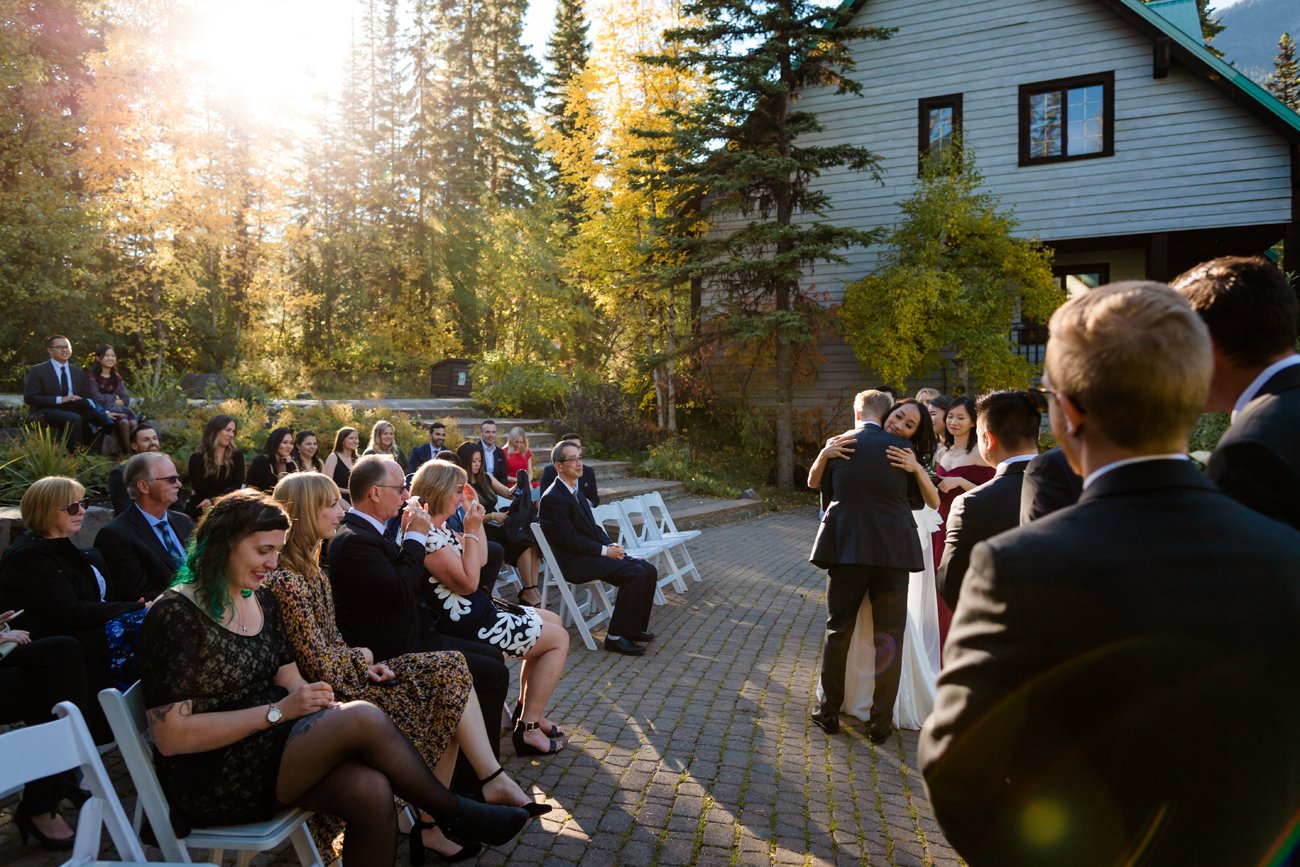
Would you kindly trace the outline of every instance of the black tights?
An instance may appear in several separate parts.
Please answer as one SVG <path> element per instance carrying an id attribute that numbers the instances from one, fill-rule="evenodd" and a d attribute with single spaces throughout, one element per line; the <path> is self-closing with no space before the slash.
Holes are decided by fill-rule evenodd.
<path id="1" fill-rule="evenodd" d="M 392 866 L 396 852 L 396 816 L 393 798 L 395 794 L 437 818 L 450 816 L 456 810 L 457 798 L 437 781 L 416 749 L 379 708 L 359 700 L 297 720 L 286 744 L 278 772 L 276 796 L 280 802 L 340 816 L 347 824 L 342 856 L 347 867 L 364 867 L 369 864 Z"/>

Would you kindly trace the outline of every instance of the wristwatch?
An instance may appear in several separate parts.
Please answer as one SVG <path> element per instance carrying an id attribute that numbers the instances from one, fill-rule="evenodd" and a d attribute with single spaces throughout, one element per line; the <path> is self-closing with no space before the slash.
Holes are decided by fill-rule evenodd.
<path id="1" fill-rule="evenodd" d="M 275 703 L 268 706 L 266 718 L 270 725 L 273 727 L 282 721 L 283 717 L 282 713 Z"/>

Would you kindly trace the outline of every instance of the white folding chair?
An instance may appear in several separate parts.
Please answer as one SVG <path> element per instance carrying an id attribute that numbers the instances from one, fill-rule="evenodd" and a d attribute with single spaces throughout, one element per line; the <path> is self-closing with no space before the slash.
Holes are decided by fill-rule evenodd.
<path id="1" fill-rule="evenodd" d="M 602 582 L 595 580 L 579 585 L 571 585 L 564 577 L 551 548 L 539 523 L 532 523 L 531 528 L 541 550 L 543 563 L 546 567 L 542 590 L 543 605 L 549 585 L 554 585 L 561 597 L 563 608 L 576 626 L 588 650 L 596 650 L 597 646 L 590 629 L 612 618 L 613 606 Z M 584 606 L 579 606 L 573 592 L 576 587 L 588 592 L 588 603 Z"/>
<path id="2" fill-rule="evenodd" d="M 227 849 L 237 852 L 237 867 L 246 867 L 255 854 L 275 849 L 289 839 L 303 867 L 323 867 L 321 857 L 310 836 L 306 823 L 312 812 L 294 807 L 286 808 L 267 821 L 196 829 L 183 838 L 177 838 L 170 823 L 170 809 L 154 768 L 150 748 L 145 739 L 146 723 L 145 708 L 141 686 L 138 682 L 124 693 L 112 688 L 101 690 L 99 698 L 138 794 L 134 829 L 139 832 L 142 811 L 148 819 L 152 830 L 165 857 L 175 862 L 192 863 L 189 849 L 209 849 L 209 860 L 219 864 Z"/>
<path id="3" fill-rule="evenodd" d="M 670 584 L 680 593 L 686 592 L 687 587 L 670 552 L 671 545 L 665 542 L 650 540 L 644 537 L 645 529 L 644 523 L 639 534 L 632 521 L 632 516 L 640 512 L 639 498 L 630 498 L 612 503 L 603 504 L 593 510 L 597 522 L 604 526 L 616 525 L 618 540 L 628 556 L 656 562 L 660 573 L 655 590 L 655 604 L 667 604 L 662 589 Z"/>
<path id="4" fill-rule="evenodd" d="M 145 864 L 146 857 L 142 844 L 129 822 L 79 711 L 71 702 L 58 703 L 53 709 L 57 719 L 48 723 L 16 729 L 0 735 L 0 791 L 75 768 L 80 769 L 92 796 L 81 806 L 73 850 L 65 866 L 85 867 L 115 863 Z M 103 828 L 107 828 L 121 861 L 97 861 Z"/>
<path id="5" fill-rule="evenodd" d="M 651 491 L 640 498 L 644 505 L 650 538 L 672 543 L 675 550 L 680 550 L 685 562 L 681 569 L 683 576 L 693 575 L 695 581 L 702 582 L 702 577 L 685 544 L 697 538 L 703 533 L 699 530 L 678 531 L 660 492 Z"/>

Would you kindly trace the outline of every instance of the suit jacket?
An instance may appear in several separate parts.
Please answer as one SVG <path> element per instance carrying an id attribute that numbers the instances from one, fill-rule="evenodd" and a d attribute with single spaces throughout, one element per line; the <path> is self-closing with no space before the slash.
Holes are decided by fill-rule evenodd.
<path id="1" fill-rule="evenodd" d="M 946 539 L 938 574 L 940 594 L 951 611 L 956 609 L 962 582 L 968 566 L 971 551 L 976 543 L 987 540 L 998 534 L 1019 526 L 1022 484 L 1028 461 L 1018 461 L 1000 469 L 993 479 L 964 493 L 953 501 L 946 524 Z"/>
<path id="2" fill-rule="evenodd" d="M 1079 499 L 1082 489 L 1082 479 L 1070 466 L 1062 449 L 1058 446 L 1041 454 L 1029 462 L 1022 481 L 1020 510 L 1020 523 L 1025 524 L 1058 510 L 1074 504 Z"/>
<path id="3" fill-rule="evenodd" d="M 1207 475 L 1218 488 L 1251 509 L 1300 529 L 1300 364 L 1279 371 L 1266 381 L 1258 394 L 1239 414 L 1212 453 L 1207 466 Z"/>
<path id="4" fill-rule="evenodd" d="M 413 448 L 410 457 L 408 467 L 411 472 L 418 470 L 423 464 L 433 459 L 435 453 L 431 443 L 423 443 Z"/>
<path id="5" fill-rule="evenodd" d="M 584 465 L 581 478 L 578 483 L 578 490 L 583 493 L 593 507 L 598 506 L 600 501 L 594 469 Z M 539 490 L 544 491 L 549 489 L 558 476 L 553 463 L 548 463 L 543 468 Z"/>
<path id="6" fill-rule="evenodd" d="M 400 546 L 388 541 L 365 519 L 349 512 L 327 549 L 328 573 L 334 599 L 338 626 L 349 646 L 363 646 L 371 649 L 377 662 L 417 650 L 423 631 L 432 632 L 436 608 L 431 608 L 427 597 L 437 598 L 423 565 L 425 549 L 419 542 L 407 539 Z"/>
<path id="7" fill-rule="evenodd" d="M 818 568 L 854 564 L 918 571 L 923 568 L 922 552 L 911 511 L 922 503 L 919 489 L 912 475 L 890 465 L 886 453 L 887 446 L 911 448 L 910 441 L 887 433 L 877 426 L 869 425 L 858 431 L 851 459 L 832 458 L 823 474 L 821 490 L 825 511 L 818 529 L 810 560 Z"/>
<path id="8" fill-rule="evenodd" d="M 1300 533 L 1245 508 L 1214 488 L 1189 461 L 1162 460 L 1117 467 L 1090 484 L 1078 504 L 975 546 L 947 643 L 935 709 L 920 737 L 919 758 L 935 814 L 949 842 L 972 864 L 1249 864 L 1262 862 L 1272 841 L 1283 838 L 1300 802 L 1300 629 Z M 1023 827 L 1052 812 L 1062 816 L 1058 838 L 1035 843 Z"/>
<path id="9" fill-rule="evenodd" d="M 152 528 L 151 521 L 141 510 L 131 505 L 96 534 L 95 547 L 103 554 L 111 573 L 106 598 L 110 600 L 135 601 L 140 598 L 152 599 L 169 586 L 178 567 Z M 167 511 L 165 517 L 183 549 L 194 528 L 194 522 L 184 513 Z"/>
<path id="10" fill-rule="evenodd" d="M 493 446 L 492 451 L 493 466 L 491 475 L 499 481 L 502 485 L 508 484 L 508 469 L 506 465 L 506 459 L 504 450 L 499 446 Z M 488 450 L 480 439 L 479 444 L 484 452 L 485 468 Z"/>
<path id="11" fill-rule="evenodd" d="M 595 520 L 590 508 L 584 507 L 558 477 L 542 496 L 539 509 L 539 521 L 561 569 L 570 581 L 581 580 L 582 559 L 601 556 L 602 547 L 610 545 L 612 541 L 604 530 Z M 570 575 L 571 568 L 575 574 Z"/>
<path id="12" fill-rule="evenodd" d="M 54 408 L 72 408 L 59 405 L 58 398 L 62 393 L 61 386 L 53 365 L 49 360 L 30 367 L 26 374 L 24 384 L 24 402 L 35 409 Z M 70 383 L 73 393 L 85 397 L 89 396 L 88 376 L 79 366 L 69 363 L 68 368 Z"/>
<path id="13" fill-rule="evenodd" d="M 125 462 L 117 465 L 110 472 L 108 476 L 108 492 L 113 511 L 115 517 L 120 515 L 133 504 L 126 486 L 124 477 L 125 467 Z"/>

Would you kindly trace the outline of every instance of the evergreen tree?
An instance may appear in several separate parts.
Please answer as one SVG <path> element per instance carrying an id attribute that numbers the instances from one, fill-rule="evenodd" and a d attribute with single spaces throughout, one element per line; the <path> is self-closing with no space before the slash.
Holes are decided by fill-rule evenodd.
<path id="1" fill-rule="evenodd" d="M 576 122 L 571 108 L 570 88 L 579 85 L 589 60 L 591 47 L 588 38 L 588 24 L 585 18 L 583 0 L 562 0 L 557 4 L 554 26 L 549 42 L 545 58 L 549 68 L 545 78 L 543 90 L 547 120 L 554 143 L 553 151 L 574 137 Z M 553 153 L 550 160 L 551 189 L 554 196 L 560 199 L 570 226 L 576 228 L 580 215 L 580 207 L 574 199 L 578 193 L 574 185 L 563 180 L 561 168 Z"/>
<path id="2" fill-rule="evenodd" d="M 1279 39 L 1279 52 L 1275 60 L 1275 67 L 1266 80 L 1266 88 L 1285 105 L 1294 111 L 1300 112 L 1300 69 L 1298 69 L 1295 44 L 1290 35 L 1284 32 Z"/>
<path id="3" fill-rule="evenodd" d="M 872 241 L 873 234 L 821 221 L 830 205 L 830 196 L 811 182 L 826 169 L 875 170 L 878 158 L 864 147 L 847 143 L 820 145 L 809 141 L 823 127 L 815 115 L 798 107 L 799 92 L 815 87 L 860 94 L 863 86 L 849 75 L 853 68 L 853 47 L 868 39 L 888 37 L 884 30 L 851 25 L 836 8 L 802 0 L 758 0 L 749 4 L 721 0 L 689 0 L 682 7 L 683 20 L 700 23 L 669 30 L 664 38 L 679 50 L 647 59 L 650 63 L 697 72 L 711 82 L 706 97 L 684 111 L 666 111 L 667 128 L 646 131 L 662 171 L 645 176 L 646 182 L 669 193 L 656 222 L 667 252 L 657 257 L 666 281 L 701 278 L 719 333 L 751 343 L 754 352 L 768 352 L 774 363 L 777 483 L 785 489 L 793 485 L 793 394 L 796 349 L 814 338 L 814 322 L 823 310 L 803 285 L 806 270 L 818 261 L 843 262 L 843 248 Z"/>

